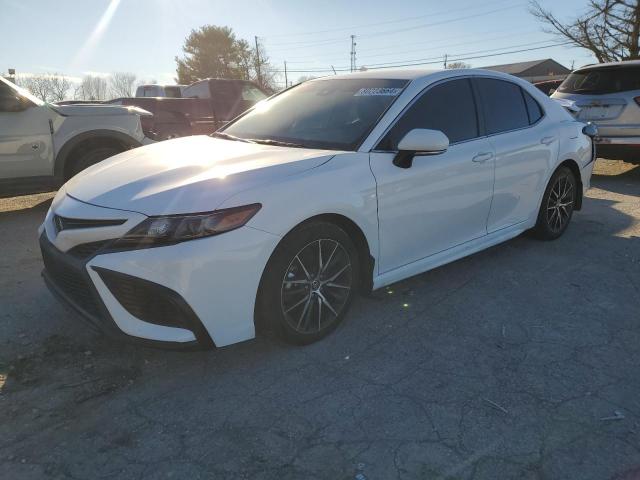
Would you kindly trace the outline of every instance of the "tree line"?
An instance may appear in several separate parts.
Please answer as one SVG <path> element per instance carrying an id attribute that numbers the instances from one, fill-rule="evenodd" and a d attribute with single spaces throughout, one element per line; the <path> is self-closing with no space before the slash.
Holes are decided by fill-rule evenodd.
<path id="1" fill-rule="evenodd" d="M 56 73 L 49 73 L 40 75 L 18 76 L 14 79 L 17 85 L 28 90 L 36 97 L 47 102 L 56 102 L 72 98 L 76 100 L 101 101 L 113 98 L 134 96 L 137 78 L 135 74 L 127 72 L 115 72 L 107 76 L 85 75 L 78 84 L 66 76 Z"/>

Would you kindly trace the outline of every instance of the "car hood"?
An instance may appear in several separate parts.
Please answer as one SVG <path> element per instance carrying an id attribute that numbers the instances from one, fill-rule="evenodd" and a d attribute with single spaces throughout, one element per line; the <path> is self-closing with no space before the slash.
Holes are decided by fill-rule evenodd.
<path id="1" fill-rule="evenodd" d="M 50 105 L 52 109 L 61 115 L 66 116 L 106 116 L 129 115 L 140 115 L 144 116 L 152 114 L 141 108 L 133 106 L 88 104 L 79 104 L 77 105 Z"/>
<path id="2" fill-rule="evenodd" d="M 163 215 L 212 211 L 231 196 L 241 191 L 287 176 L 293 175 L 321 165 L 333 157 L 333 151 L 272 146 L 212 138 L 207 136 L 192 136 L 161 142 L 127 151 L 88 168 L 71 179 L 65 186 L 66 193 L 80 201 L 104 207 L 138 212 L 147 215 Z"/>

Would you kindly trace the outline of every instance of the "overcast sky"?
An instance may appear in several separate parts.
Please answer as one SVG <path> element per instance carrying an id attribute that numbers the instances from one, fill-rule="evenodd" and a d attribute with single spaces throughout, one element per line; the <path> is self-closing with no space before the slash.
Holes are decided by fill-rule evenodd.
<path id="1" fill-rule="evenodd" d="M 3 46 L 0 50 L 0 73 L 11 67 L 22 73 L 58 72 L 77 78 L 87 73 L 134 72 L 141 79 L 172 83 L 175 75 L 175 56 L 181 54 L 181 47 L 190 30 L 205 24 L 225 25 L 233 28 L 237 36 L 252 42 L 257 34 L 275 69 L 282 70 L 285 59 L 290 70 L 289 81 L 304 75 L 323 76 L 332 64 L 336 69 L 349 68 L 350 34 L 356 34 L 357 66 L 368 66 L 395 63 L 439 62 L 424 68 L 441 68 L 441 57 L 446 53 L 453 59 L 529 49 L 537 49 L 492 57 L 464 60 L 475 67 L 545 58 L 552 58 L 569 67 L 592 63 L 594 59 L 584 50 L 562 46 L 539 49 L 555 43 L 554 37 L 542 32 L 541 27 L 528 12 L 526 0 L 463 0 L 457 1 L 423 0 L 312 1 L 297 0 L 0 0 L 0 28 Z M 561 17 L 570 18 L 585 8 L 586 0 L 546 1 L 544 3 Z"/>

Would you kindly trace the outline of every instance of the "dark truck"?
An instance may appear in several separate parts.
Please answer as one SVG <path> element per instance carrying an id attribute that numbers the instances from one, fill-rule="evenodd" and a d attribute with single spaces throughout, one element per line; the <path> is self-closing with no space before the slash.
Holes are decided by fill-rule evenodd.
<path id="1" fill-rule="evenodd" d="M 210 134 L 263 99 L 267 98 L 267 94 L 251 81 L 222 79 L 205 79 L 184 87 L 182 91 L 182 98 L 156 97 L 145 97 L 121 98 L 113 100 L 108 103 L 139 107 L 153 114 L 153 116 L 145 117 L 142 123 L 142 128 L 147 136 L 155 140 L 162 140 L 184 136 L 200 134 Z"/>

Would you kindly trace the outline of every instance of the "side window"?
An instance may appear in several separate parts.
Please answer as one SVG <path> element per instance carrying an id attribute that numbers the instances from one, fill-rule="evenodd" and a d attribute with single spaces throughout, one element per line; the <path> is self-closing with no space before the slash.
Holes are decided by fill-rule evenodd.
<path id="1" fill-rule="evenodd" d="M 529 93 L 524 90 L 522 91 L 525 101 L 528 114 L 529 122 L 531 125 L 537 122 L 543 115 L 541 107 L 538 103 Z"/>
<path id="2" fill-rule="evenodd" d="M 486 78 L 479 78 L 475 80 L 481 97 L 487 134 L 493 134 L 525 127 L 529 125 L 529 118 L 523 95 L 519 86 L 510 82 L 501 80 Z"/>
<path id="3" fill-rule="evenodd" d="M 451 143 L 455 143 L 474 138 L 479 136 L 477 115 L 473 93 L 469 79 L 458 79 L 439 84 L 429 89 L 406 111 L 376 148 L 387 150 L 395 150 L 399 141 L 410 131 L 417 128 L 441 130 L 448 137 Z"/>

